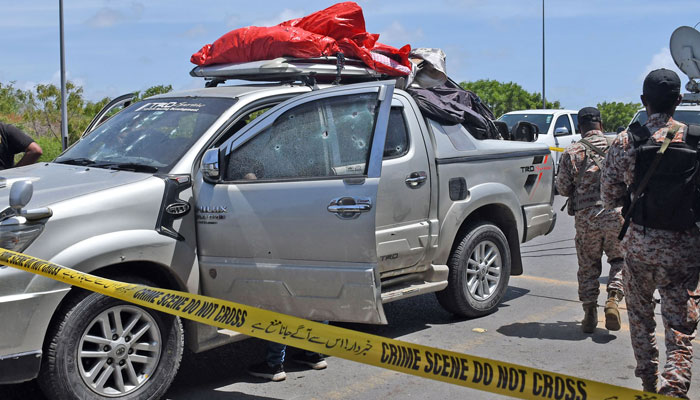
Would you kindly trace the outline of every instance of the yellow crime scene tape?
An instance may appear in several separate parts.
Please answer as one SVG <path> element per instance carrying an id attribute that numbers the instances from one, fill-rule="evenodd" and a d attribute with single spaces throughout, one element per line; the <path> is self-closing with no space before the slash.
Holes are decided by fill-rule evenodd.
<path id="1" fill-rule="evenodd" d="M 75 286 L 159 311 L 225 329 L 234 330 L 250 336 L 336 357 L 422 377 L 521 399 L 585 400 L 589 399 L 614 400 L 664 399 L 668 397 L 514 364 L 368 334 L 206 296 L 116 281 L 84 273 L 34 257 L 0 248 L 0 263 Z"/>
<path id="2" fill-rule="evenodd" d="M 550 147 L 548 148 L 552 151 L 560 152 L 564 152 L 565 150 L 565 148 L 557 147 Z"/>

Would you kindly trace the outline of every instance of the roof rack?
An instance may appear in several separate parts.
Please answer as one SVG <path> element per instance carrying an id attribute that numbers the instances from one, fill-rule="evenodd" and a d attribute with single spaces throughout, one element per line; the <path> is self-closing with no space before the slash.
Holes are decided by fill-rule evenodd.
<path id="1" fill-rule="evenodd" d="M 267 81 L 298 81 L 307 82 L 310 76 L 319 82 L 338 82 L 348 83 L 385 79 L 389 77 L 371 69 L 359 60 L 330 56 L 318 58 L 291 58 L 283 57 L 274 59 L 240 63 L 219 64 L 207 66 L 200 66 L 193 68 L 190 72 L 191 76 L 204 78 L 208 81 L 207 86 L 215 86 L 228 80 Z"/>

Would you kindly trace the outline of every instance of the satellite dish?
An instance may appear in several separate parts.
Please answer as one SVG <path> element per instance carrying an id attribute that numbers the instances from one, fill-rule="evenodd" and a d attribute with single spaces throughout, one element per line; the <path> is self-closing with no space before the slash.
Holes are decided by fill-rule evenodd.
<path id="1" fill-rule="evenodd" d="M 671 36 L 670 43 L 670 51 L 673 59 L 676 64 L 691 80 L 700 78 L 700 32 L 693 28 L 687 26 L 683 26 L 676 29 Z"/>

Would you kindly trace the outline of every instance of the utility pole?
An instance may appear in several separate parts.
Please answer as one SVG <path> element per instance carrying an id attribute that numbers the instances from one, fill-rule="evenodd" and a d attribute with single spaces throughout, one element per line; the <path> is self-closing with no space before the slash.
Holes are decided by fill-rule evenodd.
<path id="1" fill-rule="evenodd" d="M 62 143 L 62 149 L 65 150 L 68 144 L 68 131 L 67 106 L 65 62 L 64 39 L 64 31 L 63 8 L 63 0 L 59 0 L 59 18 L 60 40 L 60 53 L 61 97 L 61 121 Z"/>
<path id="2" fill-rule="evenodd" d="M 545 2 L 546 1 L 542 0 L 542 101 L 543 101 L 542 105 L 543 109 L 546 109 L 545 84 Z"/>

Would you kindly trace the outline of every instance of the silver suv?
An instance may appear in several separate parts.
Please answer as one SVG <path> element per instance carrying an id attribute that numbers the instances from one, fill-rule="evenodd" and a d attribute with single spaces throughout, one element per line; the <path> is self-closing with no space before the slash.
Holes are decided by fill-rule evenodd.
<path id="1" fill-rule="evenodd" d="M 495 312 L 507 288 L 510 275 L 521 274 L 520 243 L 550 232 L 554 225 L 552 160 L 545 144 L 474 139 L 465 127 L 443 125 L 423 117 L 412 97 L 389 81 L 371 81 L 346 85 L 314 84 L 289 65 L 294 61 L 276 60 L 275 73 L 265 79 L 303 78 L 305 85 L 293 82 L 214 87 L 228 77 L 241 77 L 236 68 L 197 69 L 192 73 L 211 78 L 210 87 L 156 96 L 129 106 L 107 119 L 100 113 L 83 138 L 52 162 L 3 171 L 5 188 L 0 193 L 11 205 L 0 214 L 0 246 L 101 276 L 203 294 L 311 319 L 386 324 L 382 304 L 434 291 L 445 309 L 468 318 Z M 0 268 L 0 384 L 36 379 L 50 398 L 158 399 L 166 390 L 177 372 L 184 346 L 198 353 L 246 336 L 169 316 L 11 268 Z M 343 74 L 357 81 L 364 68 L 347 64 Z M 305 65 L 321 79 L 324 65 Z"/>

